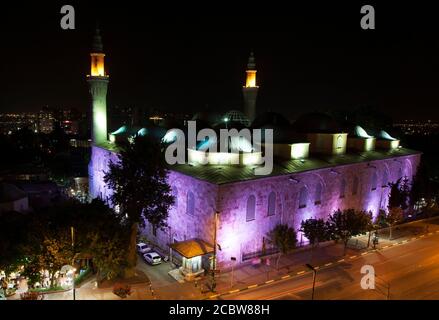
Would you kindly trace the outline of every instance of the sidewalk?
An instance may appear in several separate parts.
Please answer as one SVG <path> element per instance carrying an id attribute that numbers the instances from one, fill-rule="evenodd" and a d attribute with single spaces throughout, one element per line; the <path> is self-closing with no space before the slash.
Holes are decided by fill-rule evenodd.
<path id="1" fill-rule="evenodd" d="M 234 271 L 232 284 L 232 272 L 227 272 L 221 273 L 216 279 L 217 284 L 216 293 L 209 292 L 201 295 L 207 298 L 232 293 L 247 289 L 257 285 L 265 284 L 266 282 L 270 283 L 283 277 L 294 276 L 302 274 L 310 270 L 304 265 L 308 263 L 315 267 L 320 268 L 326 267 L 336 263 L 343 262 L 348 258 L 351 259 L 374 250 L 371 239 L 369 248 L 367 248 L 369 234 L 354 237 L 349 241 L 345 256 L 343 256 L 343 244 L 334 242 L 316 247 L 311 254 L 311 248 L 300 249 L 285 256 L 281 256 L 278 271 L 276 267 L 277 256 L 268 259 L 266 264 L 242 266 Z M 437 231 L 439 233 L 439 216 L 431 219 L 411 222 L 403 225 L 394 226 L 393 230 L 392 239 L 389 240 L 389 228 L 379 230 L 379 243 L 375 249 L 380 250 L 402 242 L 413 241 L 417 236 L 424 235 L 431 235 Z M 207 283 L 211 280 L 206 278 L 203 282 Z"/>

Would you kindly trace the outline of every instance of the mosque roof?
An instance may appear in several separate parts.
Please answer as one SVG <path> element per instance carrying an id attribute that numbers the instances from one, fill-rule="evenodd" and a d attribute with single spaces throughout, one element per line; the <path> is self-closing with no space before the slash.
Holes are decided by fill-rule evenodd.
<path id="1" fill-rule="evenodd" d="M 217 165 L 204 165 L 178 164 L 170 166 L 169 169 L 204 181 L 219 185 L 270 177 L 293 174 L 339 166 L 394 158 L 412 155 L 421 154 L 421 152 L 405 148 L 397 148 L 389 150 L 377 150 L 361 152 L 350 151 L 343 155 L 331 155 L 315 154 L 304 160 L 283 160 L 275 159 L 272 172 L 268 175 L 254 175 L 254 169 L 258 166 L 239 166 Z M 119 148 L 116 144 L 106 143 L 97 146 L 113 152 L 118 152 Z"/>
<path id="2" fill-rule="evenodd" d="M 195 178 L 219 185 L 276 176 L 286 175 L 339 166 L 372 161 L 394 158 L 411 155 L 420 154 L 420 152 L 404 148 L 389 150 L 379 150 L 355 153 L 350 152 L 342 156 L 338 155 L 316 155 L 303 161 L 299 160 L 286 160 L 282 161 L 276 160 L 273 165 L 273 172 L 269 175 L 258 176 L 253 173 L 256 166 L 237 166 L 215 165 L 190 165 L 188 164 L 171 166 L 170 169 Z"/>
<path id="3" fill-rule="evenodd" d="M 307 113 L 299 117 L 293 124 L 293 128 L 295 132 L 302 133 L 336 133 L 341 132 L 340 126 L 338 124 L 332 117 L 324 113 L 316 112 Z"/>

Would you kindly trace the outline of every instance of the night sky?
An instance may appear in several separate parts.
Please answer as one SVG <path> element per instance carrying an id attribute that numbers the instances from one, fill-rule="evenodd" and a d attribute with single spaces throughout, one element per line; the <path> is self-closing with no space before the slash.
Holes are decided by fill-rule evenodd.
<path id="1" fill-rule="evenodd" d="M 240 108 L 242 101 L 241 89 L 244 82 L 245 67 L 250 50 L 254 49 L 258 70 L 259 97 L 258 110 L 268 110 L 280 112 L 293 119 L 305 111 L 353 107 L 365 104 L 375 105 L 398 119 L 408 118 L 437 120 L 439 116 L 439 32 L 434 8 L 427 5 L 410 6 L 397 2 L 386 6 L 376 4 L 376 30 L 365 31 L 360 28 L 360 6 L 374 2 L 335 5 L 315 3 L 293 7 L 294 2 L 238 4 L 231 2 L 216 5 L 199 2 L 177 6 L 171 2 L 155 5 L 144 2 L 117 1 L 118 5 L 110 6 L 109 1 L 92 6 L 83 1 L 73 4 L 76 10 L 76 30 L 62 30 L 59 25 L 61 4 L 44 5 L 39 2 L 11 7 L 2 4 L 0 27 L 1 46 L 0 59 L 0 111 L 35 111 L 46 105 L 53 107 L 73 107 L 86 111 L 89 105 L 88 87 L 84 77 L 89 73 L 89 54 L 94 26 L 97 18 L 100 22 L 106 55 L 106 69 L 110 76 L 108 105 L 152 107 L 168 111 L 194 112 L 200 110 L 224 111 Z"/>

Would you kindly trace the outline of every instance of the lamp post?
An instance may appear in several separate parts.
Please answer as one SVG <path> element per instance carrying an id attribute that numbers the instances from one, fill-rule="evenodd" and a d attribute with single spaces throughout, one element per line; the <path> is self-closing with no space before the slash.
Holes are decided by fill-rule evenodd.
<path id="1" fill-rule="evenodd" d="M 72 260 L 73 272 L 72 278 L 73 277 L 72 283 L 73 299 L 74 300 L 76 300 L 76 296 L 75 281 L 75 270 L 76 272 L 75 265 L 75 257 L 74 240 L 74 228 L 75 227 L 71 226 L 71 230 L 72 248 L 73 256 Z"/>
<path id="2" fill-rule="evenodd" d="M 305 265 L 309 268 L 309 269 L 313 271 L 313 280 L 312 291 L 312 295 L 311 299 L 314 300 L 315 284 L 317 270 L 312 265 L 308 264 Z"/>
<path id="3" fill-rule="evenodd" d="M 211 288 L 212 292 L 215 292 L 216 285 L 215 274 L 217 270 L 216 271 L 217 247 L 217 227 L 219 212 L 217 211 L 215 211 L 214 216 L 214 247 L 213 251 L 212 270 L 212 286 Z"/>
<path id="4" fill-rule="evenodd" d="M 233 288 L 234 272 L 234 265 L 236 261 L 236 257 L 231 257 L 232 264 L 231 277 L 231 288 Z"/>

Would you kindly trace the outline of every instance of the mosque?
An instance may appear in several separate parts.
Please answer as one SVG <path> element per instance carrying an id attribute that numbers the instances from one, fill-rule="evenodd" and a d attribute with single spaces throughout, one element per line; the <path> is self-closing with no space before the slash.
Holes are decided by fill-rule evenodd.
<path id="1" fill-rule="evenodd" d="M 169 213 L 167 230 L 155 230 L 149 224 L 141 232 L 179 264 L 181 273 L 189 280 L 212 268 L 212 254 L 216 257 L 216 268 L 225 269 L 247 263 L 258 263 L 262 258 L 275 254 L 277 249 L 270 246 L 266 240 L 267 233 L 280 223 L 287 224 L 297 230 L 299 243 L 306 244 L 306 240 L 299 230 L 301 221 L 313 217 L 326 219 L 334 210 L 352 208 L 371 211 L 375 216 L 380 208 L 386 208 L 389 194 L 388 184 L 404 176 L 411 180 L 420 162 L 421 153 L 401 147 L 400 141 L 384 131 L 370 132 L 358 126 L 343 127 L 328 115 L 320 113 L 304 114 L 292 124 L 280 114 L 271 112 L 259 113 L 256 107 L 258 91 L 255 57 L 251 54 L 248 62 L 246 81 L 242 89 L 244 102 L 242 110 L 233 110 L 219 117 L 200 112 L 194 116 L 198 128 L 245 128 L 273 130 L 273 141 L 263 143 L 272 143 L 274 161 L 272 173 L 263 176 L 253 174 L 259 165 L 256 160 L 259 156 L 251 147 L 240 149 L 238 163 L 231 163 L 229 156 L 216 152 L 205 153 L 201 143 L 187 152 L 187 163 L 169 166 L 169 180 L 176 201 Z M 109 79 L 104 66 L 104 54 L 101 38 L 98 30 L 94 38 L 91 56 L 91 73 L 87 78 L 92 99 L 92 154 L 89 166 L 89 188 L 91 197 L 107 199 L 110 193 L 103 180 L 104 172 L 108 170 L 109 160 L 117 160 L 118 142 L 135 134 L 150 134 L 160 139 L 172 139 L 172 131 L 154 128 L 123 126 L 114 132 L 107 132 L 107 115 L 106 98 Z M 211 159 L 207 164 L 199 160 L 205 156 Z"/>

